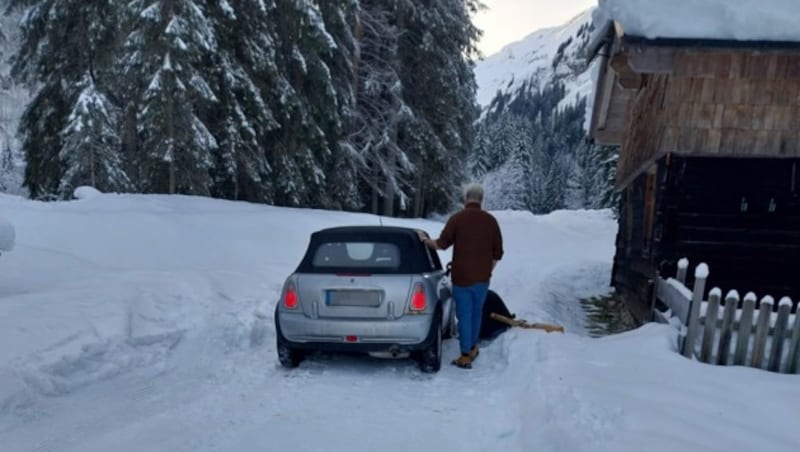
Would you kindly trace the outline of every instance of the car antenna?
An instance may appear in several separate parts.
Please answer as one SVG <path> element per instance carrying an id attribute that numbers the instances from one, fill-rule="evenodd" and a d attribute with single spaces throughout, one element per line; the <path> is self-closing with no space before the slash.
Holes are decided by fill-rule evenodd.
<path id="1" fill-rule="evenodd" d="M 380 215 L 378 215 L 379 219 L 379 223 L 381 227 L 383 227 L 382 216 Z"/>

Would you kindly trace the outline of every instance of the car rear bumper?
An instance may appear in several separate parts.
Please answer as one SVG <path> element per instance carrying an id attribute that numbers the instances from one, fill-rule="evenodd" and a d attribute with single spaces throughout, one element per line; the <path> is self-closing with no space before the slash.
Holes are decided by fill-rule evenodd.
<path id="1" fill-rule="evenodd" d="M 429 342 L 433 315 L 407 315 L 400 319 L 388 320 L 373 319 L 369 320 L 334 319 L 311 319 L 300 313 L 278 312 L 276 316 L 276 330 L 282 340 L 289 343 L 295 348 L 334 351 L 380 352 L 389 350 L 403 352 L 424 348 Z"/>

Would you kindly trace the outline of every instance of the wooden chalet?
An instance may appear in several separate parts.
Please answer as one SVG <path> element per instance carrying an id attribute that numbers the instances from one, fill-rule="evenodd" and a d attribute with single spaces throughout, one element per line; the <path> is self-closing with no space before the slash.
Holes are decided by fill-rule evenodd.
<path id="1" fill-rule="evenodd" d="M 708 286 L 754 292 L 760 297 L 766 294 L 800 300 L 800 113 L 800 42 L 769 42 L 683 39 L 649 39 L 626 35 L 619 23 L 609 23 L 590 49 L 590 58 L 601 59 L 589 136 L 596 144 L 621 146 L 617 170 L 617 190 L 622 194 L 612 283 L 620 293 L 638 302 L 638 318 L 649 317 L 652 282 L 657 274 L 673 276 L 678 259 L 686 257 L 694 264 L 705 261 L 712 268 Z"/>

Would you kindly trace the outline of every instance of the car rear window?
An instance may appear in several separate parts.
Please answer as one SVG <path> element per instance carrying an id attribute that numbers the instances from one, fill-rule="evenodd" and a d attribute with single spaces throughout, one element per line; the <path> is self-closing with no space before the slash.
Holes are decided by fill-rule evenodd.
<path id="1" fill-rule="evenodd" d="M 312 234 L 305 254 L 295 272 L 324 274 L 335 273 L 382 274 L 416 274 L 441 270 L 441 264 L 435 252 L 430 252 L 419 240 L 415 230 L 403 228 L 381 227 L 370 228 L 360 227 L 348 228 L 344 227 L 318 231 Z"/>
<path id="2" fill-rule="evenodd" d="M 327 242 L 319 244 L 314 254 L 312 261 L 313 267 L 317 269 L 349 269 L 369 271 L 377 269 L 387 270 L 392 269 L 398 269 L 402 263 L 401 252 L 396 244 L 383 242 L 352 242 L 339 241 L 335 242 Z"/>

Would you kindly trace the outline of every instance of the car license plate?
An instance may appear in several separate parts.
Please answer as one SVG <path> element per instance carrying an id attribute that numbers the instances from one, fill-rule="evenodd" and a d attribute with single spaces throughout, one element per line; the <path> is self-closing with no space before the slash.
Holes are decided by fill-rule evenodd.
<path id="1" fill-rule="evenodd" d="M 373 290 L 328 290 L 326 293 L 326 305 L 331 306 L 345 306 L 368 307 L 376 307 L 381 305 L 382 292 Z"/>

